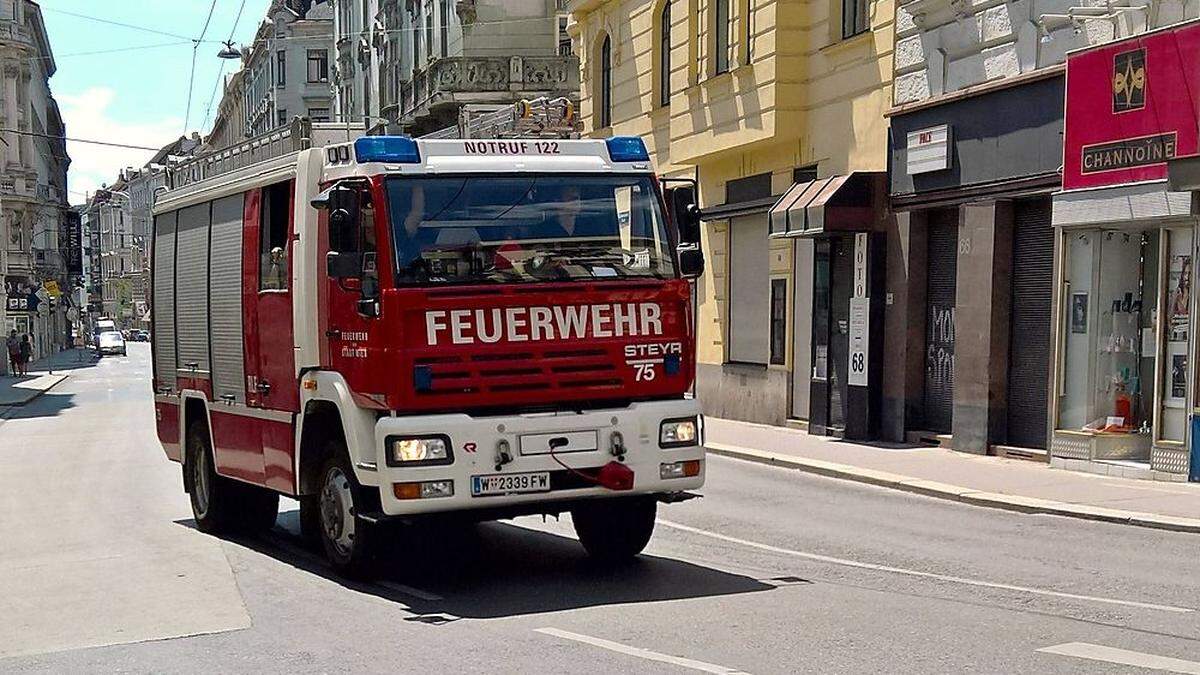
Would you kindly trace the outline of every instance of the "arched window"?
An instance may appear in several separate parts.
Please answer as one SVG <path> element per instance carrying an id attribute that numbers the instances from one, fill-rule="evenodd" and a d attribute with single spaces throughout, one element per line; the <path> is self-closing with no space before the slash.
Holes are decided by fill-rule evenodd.
<path id="1" fill-rule="evenodd" d="M 665 0 L 659 18 L 660 31 L 659 58 L 659 106 L 668 106 L 670 102 L 671 40 L 671 0 Z"/>
<path id="2" fill-rule="evenodd" d="M 610 37 L 606 35 L 602 43 L 600 51 L 599 114 L 599 124 L 601 128 L 612 126 L 612 64 L 611 41 Z"/>

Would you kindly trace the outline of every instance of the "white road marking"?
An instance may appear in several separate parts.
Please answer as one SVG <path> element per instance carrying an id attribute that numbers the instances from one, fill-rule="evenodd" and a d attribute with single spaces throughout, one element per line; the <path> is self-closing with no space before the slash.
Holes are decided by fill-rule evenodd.
<path id="1" fill-rule="evenodd" d="M 1037 649 L 1038 652 L 1116 664 L 1190 675 L 1200 675 L 1200 662 L 1190 661 L 1087 643 L 1075 642 Z"/>
<path id="2" fill-rule="evenodd" d="M 730 536 L 659 519 L 658 523 L 667 527 L 702 536 L 775 553 L 831 564 L 861 569 L 884 572 L 979 587 L 990 588 L 1046 596 L 1178 613 L 1189 613 L 1196 610 L 1189 608 L 1069 593 L 920 571 L 841 558 L 783 548 Z"/>
<path id="3" fill-rule="evenodd" d="M 627 646 L 623 644 L 599 638 L 547 627 L 534 630 L 535 632 L 587 644 L 604 649 L 652 661 L 670 664 L 703 672 L 727 675 L 748 675 L 742 671 L 718 665 L 686 658 L 674 656 L 640 648 Z"/>
<path id="4" fill-rule="evenodd" d="M 406 585 L 390 581 L 378 581 L 377 584 L 386 588 L 426 601 L 434 602 L 444 600 L 442 596 L 431 593 Z"/>

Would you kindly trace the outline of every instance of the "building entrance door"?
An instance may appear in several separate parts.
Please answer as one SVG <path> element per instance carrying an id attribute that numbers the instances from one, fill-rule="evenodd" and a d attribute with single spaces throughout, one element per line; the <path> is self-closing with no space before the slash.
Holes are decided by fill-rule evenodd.
<path id="1" fill-rule="evenodd" d="M 931 214 L 928 233 L 926 342 L 924 402 L 924 426 L 926 430 L 950 434 L 953 410 L 956 281 L 958 244 L 956 212 L 940 213 L 942 217 L 937 219 Z"/>

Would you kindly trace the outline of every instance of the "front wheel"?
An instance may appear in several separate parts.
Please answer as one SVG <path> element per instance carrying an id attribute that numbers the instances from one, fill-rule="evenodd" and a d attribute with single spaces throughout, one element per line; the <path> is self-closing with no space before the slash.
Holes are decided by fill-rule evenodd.
<path id="1" fill-rule="evenodd" d="M 371 576 L 375 544 L 373 524 L 360 516 L 366 511 L 369 498 L 366 489 L 359 485 L 347 461 L 344 448 L 335 443 L 322 469 L 319 492 L 317 496 L 320 520 L 319 535 L 328 560 L 339 574 L 353 578 L 363 578 Z"/>
<path id="2" fill-rule="evenodd" d="M 649 541 L 654 529 L 657 503 L 653 497 L 640 496 L 628 498 L 600 499 L 582 504 L 571 511 L 573 524 L 580 541 L 591 557 L 604 562 L 615 563 L 628 562 L 641 553 Z"/>

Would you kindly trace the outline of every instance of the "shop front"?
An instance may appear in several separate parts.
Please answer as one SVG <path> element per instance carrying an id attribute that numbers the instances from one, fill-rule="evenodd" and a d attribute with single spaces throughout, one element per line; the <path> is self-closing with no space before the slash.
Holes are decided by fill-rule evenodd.
<path id="1" fill-rule="evenodd" d="M 1050 196 L 1059 186 L 1061 110 L 1064 82 L 1060 71 L 1048 69 L 1025 76 L 1020 82 L 1002 82 L 973 93 L 907 106 L 892 113 L 890 199 L 895 221 L 886 234 L 888 251 L 885 318 L 888 346 L 883 356 L 888 376 L 882 383 L 884 439 L 935 441 L 964 452 L 1044 457 L 1049 435 L 1046 410 L 1050 384 L 1053 239 Z"/>
<path id="2" fill-rule="evenodd" d="M 1062 192 L 1054 194 L 1052 219 L 1055 230 L 1055 388 L 1051 406 L 1054 428 L 1050 451 L 1053 465 L 1132 477 L 1187 480 L 1190 464 L 1191 425 L 1197 406 L 1195 312 L 1192 285 L 1198 222 L 1193 194 L 1167 183 L 1169 161 L 1197 154 L 1197 101 L 1191 92 L 1200 90 L 1200 72 L 1192 66 L 1200 57 L 1200 24 L 1187 24 L 1068 55 Z"/>
<path id="3" fill-rule="evenodd" d="M 770 236 L 776 240 L 796 240 L 796 248 L 811 257 L 811 264 L 799 269 L 811 274 L 811 317 L 804 340 L 811 345 L 809 373 L 796 372 L 796 389 L 807 389 L 809 433 L 863 440 L 878 438 L 881 404 L 884 289 L 886 255 L 887 187 L 885 172 L 855 172 L 845 175 L 796 181 L 776 202 L 770 212 Z"/>

